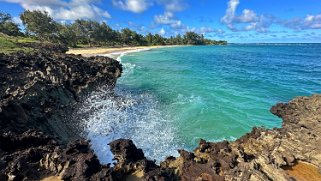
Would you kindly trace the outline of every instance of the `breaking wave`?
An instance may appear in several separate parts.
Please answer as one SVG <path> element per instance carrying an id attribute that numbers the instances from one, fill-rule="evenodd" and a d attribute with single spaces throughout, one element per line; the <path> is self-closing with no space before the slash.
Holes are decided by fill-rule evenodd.
<path id="1" fill-rule="evenodd" d="M 176 132 L 174 123 L 161 112 L 161 105 L 156 98 L 150 93 L 137 90 L 133 90 L 121 84 L 117 84 L 112 94 L 108 87 L 104 87 L 91 93 L 86 99 L 79 110 L 78 115 L 82 119 L 83 136 L 91 141 L 92 147 L 102 164 L 113 163 L 113 156 L 108 145 L 112 141 L 121 138 L 133 140 L 136 146 L 144 151 L 146 157 L 150 159 L 154 159 L 158 162 L 170 155 L 174 156 L 178 156 L 176 149 L 181 148 L 183 146 L 178 144 L 181 142 L 177 140 Z M 136 65 L 128 63 L 124 63 L 123 66 L 124 67 L 123 78 L 134 70 Z"/>

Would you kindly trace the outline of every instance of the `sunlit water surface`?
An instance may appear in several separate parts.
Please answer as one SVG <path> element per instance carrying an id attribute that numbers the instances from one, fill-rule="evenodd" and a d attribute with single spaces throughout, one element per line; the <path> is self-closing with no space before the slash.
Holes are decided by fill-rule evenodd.
<path id="1" fill-rule="evenodd" d="M 110 95 L 102 88 L 91 94 L 80 110 L 81 114 L 87 114 L 83 117 L 84 135 L 92 141 L 92 147 L 103 163 L 112 163 L 111 156 L 107 143 L 119 138 L 125 138 L 132 139 L 137 146 L 143 149 L 147 157 L 159 161 L 170 155 L 177 156 L 177 149 L 193 150 L 201 137 L 209 141 L 233 140 L 248 132 L 255 126 L 263 126 L 269 128 L 281 126 L 281 120 L 268 111 L 275 103 L 288 101 L 296 96 L 308 95 L 320 93 L 321 79 L 321 44 L 270 44 L 268 45 L 239 45 L 217 46 L 194 46 L 156 49 L 148 51 L 133 53 L 123 56 L 119 59 L 123 65 L 124 71 L 115 88 L 116 97 Z"/>

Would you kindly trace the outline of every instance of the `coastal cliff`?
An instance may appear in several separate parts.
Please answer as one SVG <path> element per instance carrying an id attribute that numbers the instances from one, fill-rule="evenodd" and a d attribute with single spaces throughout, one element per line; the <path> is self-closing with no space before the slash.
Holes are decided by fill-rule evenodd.
<path id="1" fill-rule="evenodd" d="M 298 97 L 288 103 L 281 103 L 271 108 L 271 112 L 283 119 L 282 128 L 269 129 L 259 128 L 254 128 L 251 132 L 232 142 L 225 141 L 216 143 L 208 142 L 202 139 L 194 152 L 179 150 L 180 156 L 176 158 L 170 156 L 159 165 L 145 157 L 143 151 L 135 146 L 131 140 L 120 139 L 109 143 L 112 152 L 117 162 L 113 167 L 109 165 L 101 165 L 91 148 L 89 142 L 81 138 L 75 124 L 72 113 L 83 96 L 100 86 L 107 85 L 112 89 L 116 82 L 117 78 L 121 76 L 122 68 L 118 61 L 105 57 L 93 57 L 85 58 L 81 56 L 52 53 L 37 53 L 31 54 L 17 53 L 9 55 L 0 54 L 0 162 L 0 180 L 40 180 L 50 177 L 61 180 L 203 180 L 300 180 L 299 176 L 292 172 L 296 166 L 304 165 L 311 179 L 320 179 L 321 151 L 321 95 L 315 95 L 311 97 Z"/>
<path id="2" fill-rule="evenodd" d="M 50 171 L 46 171 L 45 163 L 41 162 L 47 157 L 49 153 L 56 153 L 55 150 L 62 151 L 66 151 L 72 147 L 80 146 L 81 152 L 86 150 L 94 156 L 87 142 L 79 141 L 70 144 L 72 145 L 65 150 L 60 147 L 65 147 L 69 141 L 80 139 L 78 130 L 74 125 L 72 117 L 72 113 L 83 95 L 101 85 L 107 85 L 112 89 L 115 84 L 117 79 L 121 74 L 122 68 L 118 61 L 105 57 L 98 57 L 86 58 L 79 56 L 49 52 L 26 54 L 22 52 L 8 55 L 4 54 L 0 54 L 0 98 L 1 96 L 0 108 L 0 180 L 37 180 L 49 173 L 56 173 L 60 170 Z M 62 158 L 59 157 L 64 162 L 68 162 Z M 57 167 L 61 162 L 57 161 Z"/>

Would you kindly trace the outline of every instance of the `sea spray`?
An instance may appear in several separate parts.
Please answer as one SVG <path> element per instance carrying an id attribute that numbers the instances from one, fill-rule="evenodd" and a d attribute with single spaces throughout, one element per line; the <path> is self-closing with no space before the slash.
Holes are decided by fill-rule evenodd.
<path id="1" fill-rule="evenodd" d="M 138 90 L 133 90 L 118 83 L 112 93 L 108 87 L 102 87 L 96 91 L 92 92 L 85 100 L 78 112 L 78 117 L 82 117 L 83 136 L 90 140 L 92 147 L 102 163 L 113 163 L 113 156 L 107 144 L 114 140 L 121 138 L 129 139 L 133 140 L 136 145 L 144 151 L 146 157 L 159 162 L 169 155 L 178 156 L 176 149 L 185 147 L 175 134 L 175 126 L 173 122 L 164 115 L 162 113 L 157 100 L 153 95 L 147 92 L 142 92 Z M 133 73 L 136 65 L 132 63 L 122 63 L 124 69 L 121 78 L 125 78 Z M 137 50 L 124 52 L 118 55 L 117 60 L 121 62 L 121 57 L 129 53 L 145 51 L 150 49 L 141 49 Z"/>
<path id="2" fill-rule="evenodd" d="M 147 157 L 159 161 L 170 155 L 178 156 L 175 149 L 181 148 L 184 145 L 178 145 L 179 143 L 175 134 L 175 126 L 171 121 L 167 119 L 159 112 L 158 103 L 153 96 L 147 93 L 143 93 L 133 90 L 129 90 L 119 85 L 115 90 L 115 96 L 109 93 L 103 89 L 91 93 L 91 95 L 87 98 L 79 112 L 84 115 L 85 120 L 81 121 L 85 123 L 84 128 L 84 136 L 90 140 L 92 147 L 102 163 L 112 163 L 112 155 L 107 144 L 108 143 L 119 138 L 132 139 L 137 146 L 142 149 Z"/>

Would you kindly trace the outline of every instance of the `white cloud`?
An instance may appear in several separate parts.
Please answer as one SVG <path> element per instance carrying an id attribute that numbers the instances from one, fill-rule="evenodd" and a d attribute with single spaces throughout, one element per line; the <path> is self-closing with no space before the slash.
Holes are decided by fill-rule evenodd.
<path id="1" fill-rule="evenodd" d="M 161 28 L 160 32 L 159 30 L 159 34 L 163 36 L 163 34 L 164 36 L 166 32 L 164 28 Z"/>
<path id="2" fill-rule="evenodd" d="M 200 34 L 212 33 L 214 31 L 213 28 L 209 27 L 200 27 L 198 31 Z"/>
<path id="3" fill-rule="evenodd" d="M 307 15 L 305 19 L 304 20 L 304 25 L 306 28 L 317 29 L 321 29 L 321 14 L 317 14 L 319 15 Z"/>
<path id="4" fill-rule="evenodd" d="M 236 11 L 238 6 L 241 2 L 238 0 L 231 0 L 228 2 L 228 6 L 225 15 L 221 18 L 221 22 L 227 25 L 228 28 L 234 31 L 248 31 L 253 30 L 259 32 L 266 32 L 271 24 L 272 19 L 263 15 L 258 16 L 254 11 L 249 9 L 245 9 L 243 10 L 241 15 L 236 15 Z"/>
<path id="5" fill-rule="evenodd" d="M 154 18 L 154 20 L 156 24 L 167 25 L 171 26 L 173 28 L 178 29 L 183 27 L 182 22 L 180 20 L 176 19 L 173 13 L 171 12 L 165 12 L 164 14 L 160 15 L 156 15 Z"/>
<path id="6" fill-rule="evenodd" d="M 233 21 L 235 17 L 235 13 L 236 9 L 239 4 L 239 0 L 230 0 L 228 3 L 228 7 L 225 14 L 222 18 L 221 21 L 227 25 L 228 27 L 232 29 L 233 27 Z"/>
<path id="7" fill-rule="evenodd" d="M 237 17 L 239 21 L 245 23 L 254 22 L 258 20 L 258 18 L 255 12 L 251 10 L 247 9 L 244 9 L 242 15 L 241 15 L 238 17 Z"/>
<path id="8" fill-rule="evenodd" d="M 95 4 L 100 1 L 90 0 L 71 0 L 70 2 L 66 2 L 62 0 L 6 0 L 2 0 L 2 1 L 21 4 L 20 5 L 25 9 L 30 10 L 39 10 L 48 12 L 48 14 L 57 20 L 64 20 L 89 19 L 94 19 L 99 20 L 97 19 L 111 18 L 110 14 L 106 11 L 100 8 L 95 5 Z"/>
<path id="9" fill-rule="evenodd" d="M 113 5 L 123 10 L 130 11 L 136 13 L 140 13 L 146 11 L 150 7 L 155 5 L 162 6 L 163 6 L 165 10 L 163 14 L 159 14 L 154 16 L 154 24 L 152 24 L 158 27 L 168 26 L 171 28 L 179 30 L 183 29 L 187 26 L 183 25 L 182 21 L 177 18 L 174 13 L 180 11 L 184 10 L 187 6 L 185 3 L 185 0 L 112 0 Z M 166 31 L 162 27 L 161 31 L 162 30 Z"/>
<path id="10" fill-rule="evenodd" d="M 129 11 L 136 13 L 140 13 L 144 11 L 148 8 L 150 4 L 145 0 L 112 0 L 113 5 L 121 9 Z"/>
<path id="11" fill-rule="evenodd" d="M 163 14 L 157 15 L 154 16 L 154 23 L 157 25 L 166 25 L 171 27 L 169 28 L 172 28 L 176 30 L 181 30 L 186 28 L 186 27 L 182 22 L 181 20 L 176 17 L 174 13 L 185 9 L 187 5 L 185 4 L 184 0 L 155 0 L 158 4 L 163 5 L 165 9 L 165 11 Z"/>
<path id="12" fill-rule="evenodd" d="M 279 23 L 288 28 L 296 30 L 314 29 L 321 29 L 321 14 L 313 15 L 308 14 L 305 18 L 295 18 L 288 20 L 279 20 Z"/>
<path id="13" fill-rule="evenodd" d="M 258 32 L 268 32 L 269 30 L 269 28 L 274 21 L 275 20 L 271 17 L 267 17 L 262 15 L 258 17 L 257 17 L 251 21 L 248 21 L 249 25 L 248 23 L 244 28 L 244 30 L 251 31 L 249 30 L 254 30 Z"/>
<path id="14" fill-rule="evenodd" d="M 164 5 L 165 6 L 165 10 L 167 11 L 174 12 L 181 11 L 185 9 L 187 5 L 185 4 L 183 0 L 158 0 L 159 3 Z"/>
<path id="15" fill-rule="evenodd" d="M 203 26 L 201 27 L 185 27 L 185 28 L 181 30 L 181 33 L 189 32 L 190 31 L 195 32 L 199 34 L 207 35 L 212 34 L 217 35 L 221 35 L 226 34 L 224 33 L 226 32 L 221 29 L 215 29 L 211 27 Z"/>
<path id="16" fill-rule="evenodd" d="M 112 0 L 112 4 L 116 7 L 117 7 L 123 10 L 130 11 L 136 13 L 140 13 L 145 11 L 150 7 L 156 4 L 163 6 L 164 6 L 165 10 L 171 12 L 175 12 L 184 10 L 186 7 L 186 3 L 185 5 L 184 0 Z"/>
<path id="17" fill-rule="evenodd" d="M 294 18 L 289 20 L 285 20 L 280 18 L 271 17 L 273 16 L 258 15 L 252 10 L 248 9 L 244 9 L 241 15 L 236 15 L 236 10 L 241 1 L 237 0 L 229 0 L 227 9 L 225 15 L 221 18 L 221 22 L 225 24 L 230 29 L 234 31 L 250 31 L 265 32 L 269 31 L 269 27 L 273 24 L 281 25 L 291 29 L 297 30 L 312 29 L 321 29 L 321 14 L 313 15 L 308 14 L 305 18 Z"/>

